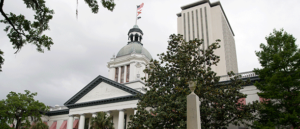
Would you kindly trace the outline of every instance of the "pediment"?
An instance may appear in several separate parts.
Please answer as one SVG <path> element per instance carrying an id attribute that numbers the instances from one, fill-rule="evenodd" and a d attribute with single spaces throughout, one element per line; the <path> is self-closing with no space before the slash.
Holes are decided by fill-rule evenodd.
<path id="1" fill-rule="evenodd" d="M 138 94 L 142 94 L 142 93 L 136 90 L 124 85 L 109 79 L 100 75 L 93 80 L 77 93 L 66 102 L 64 104 L 65 106 L 76 105 L 82 103 L 98 101 L 107 100 L 112 100 L 119 99 L 130 96 L 134 96 Z"/>
<path id="2" fill-rule="evenodd" d="M 107 83 L 103 82 L 102 82 L 99 84 L 90 91 L 75 103 L 79 103 L 93 101 L 106 99 L 118 97 L 132 95 L 132 94 L 128 92 L 115 87 Z"/>

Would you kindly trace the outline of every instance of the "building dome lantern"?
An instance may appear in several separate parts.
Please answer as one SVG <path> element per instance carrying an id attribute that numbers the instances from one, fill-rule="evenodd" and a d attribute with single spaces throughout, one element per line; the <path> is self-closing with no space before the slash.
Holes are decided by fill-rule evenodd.
<path id="1" fill-rule="evenodd" d="M 130 29 L 128 33 L 128 44 L 135 42 L 140 43 L 138 44 L 144 45 L 141 43 L 142 39 L 143 33 L 141 29 L 136 25 L 134 25 L 133 28 Z"/>

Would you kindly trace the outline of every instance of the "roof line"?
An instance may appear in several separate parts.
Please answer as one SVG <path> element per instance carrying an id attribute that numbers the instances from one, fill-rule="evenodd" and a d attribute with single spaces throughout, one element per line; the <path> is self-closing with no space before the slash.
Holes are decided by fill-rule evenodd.
<path id="1" fill-rule="evenodd" d="M 96 87 L 96 86 L 102 82 L 105 82 L 115 87 L 128 92 L 133 95 L 139 94 L 139 93 L 143 94 L 141 92 L 131 88 L 119 83 L 107 78 L 100 75 L 98 76 L 83 88 L 73 96 L 66 102 L 65 101 L 64 105 L 68 105 L 73 104 L 76 102 L 90 91 Z"/>
<path id="2" fill-rule="evenodd" d="M 128 101 L 133 100 L 137 100 L 139 99 L 137 95 L 126 95 L 128 96 L 123 96 L 119 97 L 111 98 L 101 100 L 97 100 L 85 102 L 73 104 L 66 105 L 69 109 L 83 107 L 90 106 L 99 105 L 111 103 L 120 102 Z"/>

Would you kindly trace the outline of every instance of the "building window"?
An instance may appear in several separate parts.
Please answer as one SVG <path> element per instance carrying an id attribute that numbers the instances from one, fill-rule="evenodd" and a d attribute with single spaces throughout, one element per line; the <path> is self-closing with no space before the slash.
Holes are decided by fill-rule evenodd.
<path id="1" fill-rule="evenodd" d="M 119 68 L 115 68 L 115 81 L 118 82 L 118 80 Z"/>
<path id="2" fill-rule="evenodd" d="M 129 82 L 130 70 L 130 65 L 127 65 L 126 80 L 126 82 Z"/>
<path id="3" fill-rule="evenodd" d="M 188 11 L 187 15 L 188 19 L 187 17 L 188 21 L 188 42 L 190 39 L 190 19 L 189 15 L 190 16 Z"/>
<path id="4" fill-rule="evenodd" d="M 135 41 L 138 41 L 138 36 L 139 38 L 138 34 L 135 34 Z"/>
<path id="5" fill-rule="evenodd" d="M 131 43 L 133 40 L 133 35 L 131 33 L 130 37 Z"/>
<path id="6" fill-rule="evenodd" d="M 120 76 L 121 80 L 120 83 L 124 83 L 124 66 L 121 66 L 121 78 Z"/>
<path id="7" fill-rule="evenodd" d="M 186 25 L 185 12 L 183 15 L 184 28 L 184 39 L 186 42 Z"/>
<path id="8" fill-rule="evenodd" d="M 195 39 L 194 24 L 194 14 L 192 10 L 192 27 L 193 35 L 193 39 Z"/>
<path id="9" fill-rule="evenodd" d="M 199 31 L 198 18 L 198 10 L 196 10 L 196 17 L 197 29 L 197 38 L 200 39 L 199 36 Z"/>

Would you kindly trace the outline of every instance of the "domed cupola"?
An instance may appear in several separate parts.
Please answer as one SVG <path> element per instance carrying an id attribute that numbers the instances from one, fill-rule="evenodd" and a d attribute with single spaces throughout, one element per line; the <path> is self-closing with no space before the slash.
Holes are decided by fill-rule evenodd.
<path id="1" fill-rule="evenodd" d="M 137 42 L 141 44 L 142 45 L 144 44 L 141 43 L 142 39 L 143 33 L 141 29 L 136 25 L 134 25 L 133 28 L 130 29 L 128 33 L 128 44 L 133 42 Z"/>
<path id="2" fill-rule="evenodd" d="M 128 44 L 121 49 L 118 53 L 116 57 L 116 58 L 132 54 L 139 54 L 143 55 L 150 60 L 152 59 L 152 57 L 150 53 L 144 48 L 142 42 L 141 44 L 143 34 L 142 30 L 136 25 L 134 25 L 133 28 L 130 29 L 128 33 Z"/>

